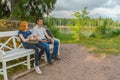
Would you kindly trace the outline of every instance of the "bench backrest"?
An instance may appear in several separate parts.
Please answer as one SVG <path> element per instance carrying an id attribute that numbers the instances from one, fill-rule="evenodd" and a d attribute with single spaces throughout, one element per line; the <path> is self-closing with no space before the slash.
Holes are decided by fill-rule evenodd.
<path id="1" fill-rule="evenodd" d="M 18 48 L 22 47 L 21 46 L 21 44 L 17 46 L 17 44 L 16 40 L 20 40 L 18 36 L 18 31 L 6 31 L 4 32 L 0 32 L 0 37 L 1 39 L 7 37 L 9 38 L 4 42 L 5 43 L 0 42 L 0 56 L 2 56 L 6 54 L 4 48 L 6 48 L 10 50 Z M 8 45 L 12 40 L 12 44 L 11 45 L 13 46 L 8 46 Z"/>

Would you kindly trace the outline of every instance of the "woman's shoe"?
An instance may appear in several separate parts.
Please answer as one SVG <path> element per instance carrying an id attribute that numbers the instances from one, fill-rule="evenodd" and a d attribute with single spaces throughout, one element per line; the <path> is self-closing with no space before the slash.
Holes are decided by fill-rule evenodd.
<path id="1" fill-rule="evenodd" d="M 39 66 L 35 66 L 34 64 L 34 68 L 35 70 L 38 74 L 42 74 L 41 70 L 40 70 Z"/>

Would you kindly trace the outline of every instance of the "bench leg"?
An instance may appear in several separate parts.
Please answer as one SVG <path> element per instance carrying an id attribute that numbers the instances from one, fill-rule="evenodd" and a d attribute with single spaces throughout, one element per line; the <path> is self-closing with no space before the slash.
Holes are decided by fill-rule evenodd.
<path id="1" fill-rule="evenodd" d="M 58 56 L 60 56 L 60 45 L 58 48 Z"/>
<path id="2" fill-rule="evenodd" d="M 6 65 L 6 61 L 3 61 L 3 70 L 4 80 L 8 80 L 7 71 Z"/>
<path id="3" fill-rule="evenodd" d="M 30 55 L 28 55 L 27 58 L 27 67 L 30 71 L 31 68 L 30 63 Z"/>
<path id="4" fill-rule="evenodd" d="M 60 56 L 60 40 L 57 41 L 59 41 L 58 52 L 58 56 Z"/>
<path id="5" fill-rule="evenodd" d="M 46 63 L 47 61 L 47 56 L 44 52 L 44 59 Z"/>

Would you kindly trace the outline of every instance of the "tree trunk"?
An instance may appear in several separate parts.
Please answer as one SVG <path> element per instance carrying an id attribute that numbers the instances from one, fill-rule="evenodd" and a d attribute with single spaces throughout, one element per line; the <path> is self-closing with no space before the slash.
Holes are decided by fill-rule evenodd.
<path id="1" fill-rule="evenodd" d="M 20 0 L 10 0 L 11 8 L 11 14 L 13 14 L 14 10 L 14 9 L 16 5 L 19 1 Z M 15 19 L 15 17 L 13 16 L 11 16 L 11 19 Z"/>

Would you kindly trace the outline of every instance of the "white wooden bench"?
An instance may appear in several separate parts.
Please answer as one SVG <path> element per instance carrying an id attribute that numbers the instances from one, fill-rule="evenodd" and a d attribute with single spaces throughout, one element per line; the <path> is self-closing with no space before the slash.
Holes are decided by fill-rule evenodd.
<path id="1" fill-rule="evenodd" d="M 34 60 L 30 58 L 30 55 L 34 54 L 36 52 L 32 49 L 25 49 L 22 47 L 20 46 L 22 46 L 21 43 L 18 43 L 19 38 L 18 35 L 18 31 L 6 31 L 4 32 L 0 32 L 0 38 L 3 39 L 6 37 L 8 37 L 8 38 L 3 44 L 0 40 L 0 61 L 2 64 L 2 68 L 0 70 L 0 75 L 1 73 L 4 77 L 4 80 L 8 80 L 7 71 L 7 69 L 17 66 L 21 64 L 22 64 L 26 65 L 28 69 L 31 69 L 30 62 L 32 60 Z M 21 57 L 26 57 L 26 61 L 25 59 L 24 61 L 13 64 L 14 65 L 7 66 L 7 63 L 8 61 L 17 60 L 20 58 L 23 58 Z M 44 53 L 44 57 L 45 61 L 47 61 L 46 56 Z M 11 45 L 13 46 L 11 46 L 7 45 L 10 43 L 12 42 L 12 43 Z M 52 44 L 51 46 L 50 44 L 50 48 L 53 48 Z"/>

